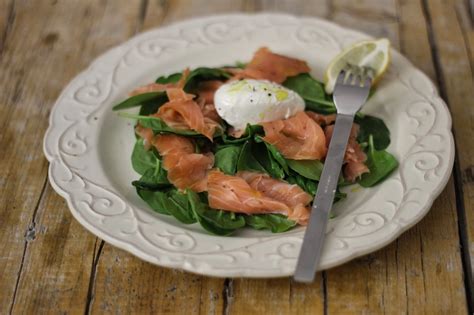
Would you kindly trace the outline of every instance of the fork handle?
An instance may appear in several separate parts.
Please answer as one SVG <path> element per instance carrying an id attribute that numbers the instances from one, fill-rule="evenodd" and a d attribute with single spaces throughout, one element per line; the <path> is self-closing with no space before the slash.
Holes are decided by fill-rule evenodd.
<path id="1" fill-rule="evenodd" d="M 354 119 L 354 115 L 338 114 L 336 120 L 333 132 L 321 177 L 319 182 L 317 192 L 313 204 L 308 226 L 307 226 L 294 276 L 295 281 L 309 283 L 313 281 L 317 267 L 321 256 L 325 235 L 326 227 L 333 201 L 349 137 Z"/>

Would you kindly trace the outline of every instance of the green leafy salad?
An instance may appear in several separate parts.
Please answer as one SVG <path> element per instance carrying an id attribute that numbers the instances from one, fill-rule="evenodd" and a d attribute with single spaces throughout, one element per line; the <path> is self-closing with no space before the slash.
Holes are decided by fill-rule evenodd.
<path id="1" fill-rule="evenodd" d="M 170 215 L 183 224 L 199 223 L 208 232 L 218 235 L 229 235 L 244 227 L 269 230 L 274 233 L 286 231 L 298 225 L 306 225 L 311 209 L 311 204 L 317 189 L 333 127 L 336 110 L 331 95 L 326 93 L 323 84 L 311 76 L 306 62 L 273 53 L 262 47 L 249 63 L 213 68 L 201 67 L 157 78 L 155 82 L 138 88 L 125 100 L 115 106 L 113 111 L 137 108 L 133 115 L 130 110 L 118 114 L 136 121 L 135 129 L 136 140 L 131 157 L 132 168 L 140 175 L 132 183 L 140 197 L 155 211 L 164 215 Z M 335 197 L 336 202 L 347 197 L 339 188 L 347 185 L 374 186 L 385 180 L 398 165 L 396 158 L 386 150 L 390 143 L 390 133 L 384 121 L 374 116 L 358 113 L 354 125 Z"/>

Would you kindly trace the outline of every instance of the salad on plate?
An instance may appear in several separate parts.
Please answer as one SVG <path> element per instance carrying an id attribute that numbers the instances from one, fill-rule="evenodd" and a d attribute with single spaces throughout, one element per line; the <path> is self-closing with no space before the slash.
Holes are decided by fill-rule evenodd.
<path id="1" fill-rule="evenodd" d="M 311 70 L 305 61 L 274 53 L 265 47 L 258 49 L 250 62 L 214 68 L 202 67 L 158 77 L 155 82 L 137 88 L 130 93 L 130 97 L 115 106 L 114 111 L 138 107 L 138 113 L 120 112 L 121 116 L 136 120 L 134 131 L 137 139 L 131 157 L 132 167 L 141 177 L 132 182 L 139 196 L 156 212 L 174 217 L 184 224 L 198 223 L 208 232 L 219 235 L 229 235 L 241 228 L 267 229 L 274 233 L 286 231 L 298 225 L 306 225 L 332 134 L 336 111 L 331 95 L 337 73 L 348 63 L 372 67 L 378 81 L 389 63 L 389 42 L 385 39 L 357 43 L 338 55 L 328 67 L 324 85 L 309 74 Z M 390 142 L 390 133 L 383 120 L 359 112 L 352 129 L 335 198 L 337 202 L 347 196 L 339 188 L 348 185 L 357 184 L 363 187 L 371 187 L 383 181 L 399 165 L 395 157 L 385 150 Z"/>

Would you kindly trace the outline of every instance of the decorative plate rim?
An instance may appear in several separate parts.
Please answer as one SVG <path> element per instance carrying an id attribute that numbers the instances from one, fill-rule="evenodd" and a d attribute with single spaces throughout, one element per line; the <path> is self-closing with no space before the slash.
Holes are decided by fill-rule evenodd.
<path id="1" fill-rule="evenodd" d="M 71 186 L 72 179 L 85 182 L 83 177 L 74 179 L 75 173 L 60 157 L 58 142 L 67 130 L 66 121 L 60 121 L 56 115 L 60 110 L 65 108 L 65 100 L 78 81 L 100 71 L 99 77 L 105 73 L 105 66 L 99 70 L 97 66 L 118 54 L 122 54 L 158 34 L 172 33 L 190 26 L 214 22 L 247 20 L 257 24 L 263 21 L 273 27 L 278 27 L 278 23 L 288 21 L 299 27 L 308 24 L 326 27 L 339 33 L 335 35 L 348 34 L 355 37 L 368 37 L 364 33 L 344 28 L 332 22 L 312 17 L 297 17 L 292 15 L 277 13 L 265 13 L 245 14 L 236 13 L 201 17 L 177 22 L 166 26 L 141 33 L 119 45 L 106 51 L 94 60 L 88 68 L 77 75 L 65 88 L 54 105 L 49 118 L 49 126 L 45 134 L 43 146 L 45 155 L 50 163 L 48 171 L 49 180 L 55 191 L 65 199 L 72 214 L 87 230 L 111 244 L 127 251 L 146 261 L 162 266 L 182 269 L 191 272 L 205 275 L 223 277 L 277 277 L 288 276 L 293 273 L 295 262 L 299 247 L 300 239 L 296 234 L 288 234 L 284 237 L 292 240 L 287 243 L 275 242 L 275 256 L 259 257 L 259 262 L 279 260 L 278 264 L 266 269 L 255 269 L 239 264 L 242 255 L 252 260 L 245 243 L 235 250 L 235 256 L 223 257 L 236 264 L 234 267 L 226 269 L 215 268 L 223 262 L 217 262 L 212 258 L 202 256 L 198 259 L 188 256 L 185 248 L 180 252 L 173 250 L 157 252 L 147 251 L 133 242 L 124 241 L 116 236 L 103 231 L 86 219 L 83 211 L 78 208 L 78 194 L 87 191 L 85 186 L 72 193 L 67 191 Z M 435 186 L 423 192 L 427 193 L 426 199 L 416 210 L 416 214 L 407 221 L 401 219 L 388 229 L 384 217 L 383 226 L 376 231 L 388 230 L 369 246 L 348 248 L 342 255 L 322 264 L 322 269 L 327 269 L 382 248 L 397 238 L 404 232 L 420 221 L 428 212 L 437 196 L 442 192 L 450 177 L 454 161 L 454 142 L 451 130 L 451 117 L 447 106 L 439 95 L 430 79 L 402 56 L 395 52 L 395 59 L 411 70 L 426 86 L 418 92 L 426 96 L 427 103 L 447 114 L 439 128 L 441 137 L 446 136 L 446 152 L 442 157 L 447 159 L 443 163 L 444 169 Z M 187 230 L 180 233 L 167 235 L 170 246 L 176 241 L 175 237 L 196 237 L 195 232 Z M 73 176 L 67 187 L 58 174 Z M 433 127 L 440 118 L 439 114 L 434 118 Z M 283 236 L 268 238 L 269 243 Z M 430 102 L 425 94 L 429 88 Z M 256 238 L 257 245 L 264 239 Z M 222 251 L 221 245 L 217 245 L 217 250 Z M 428 132 L 422 139 L 433 134 Z M 166 256 L 172 257 L 181 259 L 174 260 Z"/>

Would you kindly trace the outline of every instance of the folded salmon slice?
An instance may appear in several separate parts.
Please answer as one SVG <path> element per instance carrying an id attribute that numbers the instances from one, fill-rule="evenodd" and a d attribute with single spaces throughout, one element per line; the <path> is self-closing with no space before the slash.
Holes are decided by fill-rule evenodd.
<path id="1" fill-rule="evenodd" d="M 143 140 L 144 138 L 144 146 L 146 150 L 149 150 L 152 145 L 154 134 L 151 128 L 146 128 L 142 126 L 139 124 L 137 124 L 135 128 L 135 130 L 136 134 L 140 136 Z"/>
<path id="2" fill-rule="evenodd" d="M 312 119 L 321 126 L 325 126 L 333 123 L 334 121 L 335 123 L 336 115 L 336 114 L 325 115 L 309 111 L 304 112 Z"/>
<path id="3" fill-rule="evenodd" d="M 276 213 L 285 215 L 290 219 L 295 221 L 303 225 L 307 224 L 310 212 L 307 206 L 311 199 L 309 195 L 303 191 L 297 185 L 293 185 L 271 178 L 265 174 L 246 172 L 239 173 L 235 176 L 226 175 L 219 171 L 214 169 L 208 173 L 208 180 L 207 184 L 208 192 L 208 198 L 210 207 L 239 213 L 252 214 Z"/>
<path id="4" fill-rule="evenodd" d="M 166 90 L 169 100 L 169 101 L 161 106 L 158 111 L 154 116 L 161 118 L 169 127 L 182 130 L 194 130 L 199 133 L 204 135 L 212 141 L 216 129 L 220 127 L 220 124 L 212 119 L 203 115 L 203 110 L 198 103 L 193 100 L 194 96 L 186 93 L 180 88 L 170 88 Z"/>
<path id="5" fill-rule="evenodd" d="M 190 72 L 189 68 L 186 68 L 183 72 L 181 77 L 179 81 L 175 83 L 159 84 L 161 83 L 151 83 L 137 88 L 130 93 L 129 92 L 130 96 L 153 92 L 157 92 L 164 91 L 169 88 L 184 88 L 184 86 L 188 77 Z"/>
<path id="6" fill-rule="evenodd" d="M 264 173 L 260 173 L 245 171 L 240 171 L 236 175 L 246 180 L 249 185 L 266 196 L 285 203 L 290 207 L 294 207 L 300 204 L 305 205 L 309 204 L 312 200 L 311 196 L 303 190 L 297 185 L 292 185 L 280 180 L 275 179 Z"/>
<path id="7" fill-rule="evenodd" d="M 302 160 L 304 159 L 319 160 L 325 156 L 327 151 L 326 140 L 323 130 L 319 125 L 304 112 L 300 112 L 294 116 L 287 119 L 263 123 L 265 134 L 264 140 L 277 148 L 283 156 L 289 159 Z"/>
<path id="8" fill-rule="evenodd" d="M 362 149 L 356 139 L 359 132 L 359 124 L 353 124 L 347 146 L 345 154 L 344 159 L 345 164 L 343 169 L 344 177 L 349 181 L 353 182 L 359 177 L 363 174 L 369 172 L 368 168 L 364 162 L 367 160 L 367 156 Z M 325 127 L 325 132 L 326 140 L 329 145 L 334 129 L 334 125 L 330 125 Z"/>
<path id="9" fill-rule="evenodd" d="M 248 63 L 244 69 L 240 71 L 236 69 L 233 70 L 235 74 L 235 79 L 245 78 L 258 79 L 264 79 L 278 83 L 281 83 L 285 81 L 287 77 L 293 76 L 311 71 L 306 62 L 301 60 L 273 53 L 266 47 L 262 47 L 255 53 L 252 60 Z"/>
<path id="10" fill-rule="evenodd" d="M 176 187 L 183 190 L 187 188 L 197 192 L 201 192 L 207 190 L 207 175 L 214 163 L 214 158 L 212 153 L 201 154 L 195 153 L 195 144 L 191 139 L 175 135 L 159 135 L 154 138 L 153 144 L 163 158 L 163 167 L 168 173 L 168 180 Z"/>

